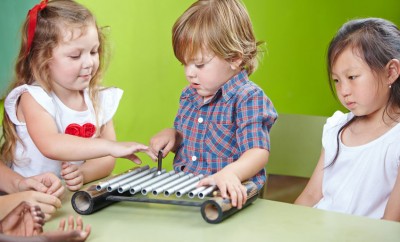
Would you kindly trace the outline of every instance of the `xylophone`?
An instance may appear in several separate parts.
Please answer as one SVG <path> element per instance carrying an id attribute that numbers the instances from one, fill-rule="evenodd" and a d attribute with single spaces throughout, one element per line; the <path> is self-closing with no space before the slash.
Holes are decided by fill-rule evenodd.
<path id="1" fill-rule="evenodd" d="M 146 166 L 133 168 L 125 172 L 102 181 L 83 190 L 74 193 L 71 199 L 72 206 L 77 213 L 84 215 L 91 214 L 113 203 L 121 201 L 141 202 L 200 207 L 202 217 L 209 223 L 218 223 L 222 221 L 239 210 L 231 205 L 231 199 L 224 199 L 220 196 L 216 186 L 205 186 L 197 187 L 198 182 L 203 178 L 203 175 L 196 175 L 188 173 L 172 171 L 168 172 L 164 169 L 157 173 L 157 168 L 150 168 L 147 164 Z M 246 207 L 258 198 L 258 190 L 256 185 L 252 182 L 246 181 L 243 184 L 247 189 L 248 198 L 242 209 Z M 163 194 L 166 198 L 174 194 L 178 199 L 163 199 L 159 197 Z M 182 199 L 183 195 L 187 195 L 188 199 Z"/>

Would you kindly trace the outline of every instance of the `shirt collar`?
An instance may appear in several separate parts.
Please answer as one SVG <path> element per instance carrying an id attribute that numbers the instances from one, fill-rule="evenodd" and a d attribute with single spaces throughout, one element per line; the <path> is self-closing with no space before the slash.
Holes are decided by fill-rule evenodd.
<path id="1" fill-rule="evenodd" d="M 208 102 L 207 103 L 213 102 L 213 101 L 221 96 L 221 99 L 226 102 L 233 96 L 237 93 L 238 88 L 248 81 L 248 75 L 246 70 L 243 70 L 233 77 L 223 85 L 221 87 L 217 92 L 215 96 Z M 182 97 L 182 98 L 186 98 L 191 99 L 200 104 L 203 105 L 203 98 L 197 94 L 196 90 L 194 88 L 190 88 L 190 86 L 188 86 L 188 88 L 187 86 L 183 92 Z"/>
<path id="2" fill-rule="evenodd" d="M 237 93 L 239 87 L 243 85 L 243 83 L 247 82 L 248 80 L 247 70 L 243 70 L 233 77 L 221 87 L 220 91 L 222 92 L 222 98 L 225 102 L 229 101 L 229 99 Z"/>

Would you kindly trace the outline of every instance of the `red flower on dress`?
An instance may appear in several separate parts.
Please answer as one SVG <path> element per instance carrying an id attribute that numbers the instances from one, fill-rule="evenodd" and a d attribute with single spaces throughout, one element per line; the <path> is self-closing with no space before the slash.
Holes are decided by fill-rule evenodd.
<path id="1" fill-rule="evenodd" d="M 74 123 L 71 124 L 69 124 L 65 130 L 65 134 L 68 134 L 81 137 L 88 138 L 92 137 L 96 131 L 96 126 L 90 123 L 86 123 L 83 125 L 82 126 L 78 124 Z"/>

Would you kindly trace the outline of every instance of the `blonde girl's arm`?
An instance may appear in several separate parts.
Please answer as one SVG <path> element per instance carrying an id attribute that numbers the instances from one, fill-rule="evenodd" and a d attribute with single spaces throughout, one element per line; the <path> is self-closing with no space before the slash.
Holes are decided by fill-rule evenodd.
<path id="1" fill-rule="evenodd" d="M 18 108 L 18 117 L 21 122 L 25 122 L 29 133 L 33 141 L 41 153 L 45 156 L 51 159 L 64 161 L 79 160 L 88 160 L 108 156 L 128 158 L 135 161 L 136 157 L 131 154 L 142 151 L 147 153 L 152 159 L 156 159 L 156 156 L 149 152 L 147 146 L 135 143 L 136 142 L 118 142 L 101 138 L 88 139 L 75 136 L 58 133 L 56 124 L 50 114 L 27 92 L 21 95 L 21 96 Z"/>
<path id="2" fill-rule="evenodd" d="M 109 175 L 112 171 L 114 167 L 115 163 L 115 158 L 111 156 L 106 156 L 101 158 L 85 160 L 87 161 L 79 167 L 83 175 L 83 179 L 84 177 L 83 183 L 85 184 L 92 181 L 103 178 Z M 105 124 L 102 128 L 100 138 L 114 141 L 116 140 L 116 136 L 112 120 Z"/>
<path id="3" fill-rule="evenodd" d="M 383 219 L 387 220 L 400 221 L 400 205 L 399 207 L 400 201 L 400 167 L 399 167 L 396 181 L 390 196 L 384 212 Z"/>
<path id="4" fill-rule="evenodd" d="M 323 196 L 322 191 L 323 172 L 324 170 L 324 149 L 322 149 L 320 157 L 316 167 L 308 183 L 303 191 L 295 201 L 294 204 L 302 205 L 311 207 L 321 200 Z"/>

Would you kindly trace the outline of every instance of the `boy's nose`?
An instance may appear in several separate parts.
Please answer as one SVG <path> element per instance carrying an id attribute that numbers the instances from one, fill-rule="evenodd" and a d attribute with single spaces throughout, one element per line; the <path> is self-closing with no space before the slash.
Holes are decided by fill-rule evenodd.
<path id="1" fill-rule="evenodd" d="M 188 66 L 186 67 L 185 68 L 185 74 L 188 79 L 192 79 L 192 78 L 196 77 L 194 69 L 189 66 Z"/>

